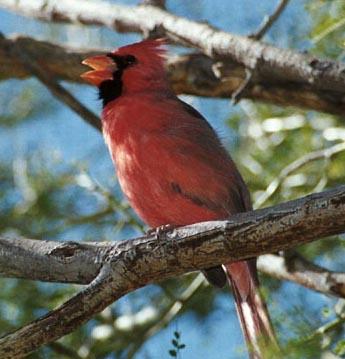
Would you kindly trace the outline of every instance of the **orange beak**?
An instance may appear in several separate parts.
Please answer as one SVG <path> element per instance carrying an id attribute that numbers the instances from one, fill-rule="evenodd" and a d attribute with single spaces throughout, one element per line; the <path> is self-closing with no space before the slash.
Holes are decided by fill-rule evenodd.
<path id="1" fill-rule="evenodd" d="M 114 71 L 116 71 L 117 67 L 113 60 L 109 57 L 105 55 L 98 55 L 100 56 L 95 56 L 87 58 L 81 62 L 86 65 L 92 68 L 93 70 L 85 72 L 86 73 L 80 74 L 82 78 L 93 85 L 98 86 L 105 80 L 112 80 Z"/>

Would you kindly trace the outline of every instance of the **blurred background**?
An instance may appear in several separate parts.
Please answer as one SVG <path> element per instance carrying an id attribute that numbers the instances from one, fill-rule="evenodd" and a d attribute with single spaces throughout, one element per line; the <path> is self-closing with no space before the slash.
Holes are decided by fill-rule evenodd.
<path id="1" fill-rule="evenodd" d="M 101 135 L 51 95 L 45 87 L 33 78 L 28 80 L 9 80 L 0 82 L 0 236 L 17 236 L 42 239 L 90 241 L 101 240 L 114 241 L 139 235 L 144 228 L 121 195 L 111 161 Z M 73 333 L 31 355 L 30 358 L 165 358 L 169 357 L 239 359 L 247 357 L 233 302 L 228 291 L 215 290 L 193 273 L 135 291 L 111 306 Z M 234 106 L 229 99 L 201 98 L 182 96 L 184 100 L 196 107 L 214 126 L 235 159 L 249 187 L 256 208 L 275 204 L 345 183 L 345 151 L 339 151 L 334 156 L 312 161 L 284 175 L 283 170 L 294 161 L 316 150 L 330 147 L 345 141 L 344 118 L 295 108 L 285 108 L 244 100 Z M 288 350 L 291 358 L 332 358 L 345 357 L 345 338 L 342 315 L 343 299 L 320 294 L 293 283 L 261 275 L 263 290 L 280 340 Z M 263 39 L 279 47 L 294 49 L 341 61 L 345 61 L 345 0 L 291 0 L 284 12 Z M 79 286 L 0 278 L 0 335 L 31 321 L 62 303 L 79 290 Z M 18 33 L 41 39 L 82 48 L 114 48 L 141 39 L 137 34 L 119 34 L 103 27 L 46 23 L 16 15 L 0 8 L 0 30 L 5 35 Z M 165 4 L 172 13 L 198 21 L 206 20 L 211 24 L 231 33 L 246 35 L 255 31 L 266 15 L 272 13 L 277 2 L 270 0 L 202 0 L 189 1 L 169 0 Z M 331 270 L 340 271 L 344 268 L 344 235 L 318 241 L 297 249 L 308 259 Z M 66 88 L 97 114 L 102 110 L 95 88 L 64 82 Z M 174 353 L 173 339 L 177 340 L 181 347 Z M 117 1 L 127 5 L 136 5 L 138 1 Z M 323 333 L 317 329 L 326 327 Z"/>

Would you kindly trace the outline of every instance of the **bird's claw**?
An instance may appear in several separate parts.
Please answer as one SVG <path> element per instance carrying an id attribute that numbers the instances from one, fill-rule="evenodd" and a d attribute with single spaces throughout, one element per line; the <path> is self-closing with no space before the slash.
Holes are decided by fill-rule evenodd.
<path id="1" fill-rule="evenodd" d="M 151 228 L 146 231 L 146 234 L 149 235 L 154 235 L 156 240 L 161 240 L 164 235 L 168 232 L 176 228 L 176 226 L 169 224 L 164 224 L 166 225 L 162 225 L 155 228 Z"/>

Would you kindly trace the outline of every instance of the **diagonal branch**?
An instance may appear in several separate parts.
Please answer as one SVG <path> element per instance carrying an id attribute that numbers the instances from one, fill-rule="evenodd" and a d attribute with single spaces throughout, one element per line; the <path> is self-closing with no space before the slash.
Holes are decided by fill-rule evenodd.
<path id="1" fill-rule="evenodd" d="M 332 61 L 318 59 L 312 56 L 285 49 L 280 49 L 259 41 L 221 31 L 205 23 L 199 23 L 173 15 L 163 9 L 149 5 L 144 5 L 132 7 L 99 1 L 92 1 L 74 0 L 73 2 L 66 0 L 53 1 L 39 0 L 28 2 L 21 0 L 0 0 L 0 6 L 23 15 L 29 16 L 48 21 L 75 23 L 106 26 L 120 32 L 138 32 L 144 34 L 159 28 L 160 33 L 176 43 L 196 48 L 215 59 L 225 62 L 231 61 L 250 70 L 255 69 L 255 73 L 260 79 L 271 78 L 275 80 L 270 85 L 280 84 L 302 86 L 326 93 L 322 97 L 328 97 L 331 102 L 345 113 L 345 73 L 343 64 Z M 332 99 L 334 93 L 341 93 L 342 97 L 336 96 L 336 100 Z"/>
<path id="2" fill-rule="evenodd" d="M 132 359 L 136 354 L 142 346 L 148 339 L 156 334 L 165 327 L 183 310 L 185 305 L 189 302 L 202 286 L 205 282 L 205 279 L 201 273 L 200 273 L 186 289 L 170 304 L 160 312 L 158 319 L 149 325 L 145 328 L 145 332 L 131 345 L 127 353 L 127 359 Z"/>
<path id="3" fill-rule="evenodd" d="M 280 0 L 279 4 L 271 15 L 265 17 L 262 23 L 257 31 L 249 36 L 249 38 L 257 40 L 261 40 L 267 31 L 272 27 L 274 23 L 279 17 L 287 5 L 290 0 Z M 237 90 L 232 93 L 232 100 L 234 104 L 237 104 L 241 98 L 245 95 L 245 93 L 249 87 L 254 76 L 255 72 L 258 63 L 256 62 L 254 66 L 250 69 L 246 68 L 246 76 L 242 84 L 241 83 Z"/>
<path id="4" fill-rule="evenodd" d="M 75 112 L 85 121 L 97 130 L 101 130 L 101 122 L 99 118 L 82 104 L 79 101 L 54 79 L 44 65 L 38 63 L 38 54 L 31 56 L 30 52 L 15 44 L 15 46 L 11 46 L 8 51 L 16 60 L 20 62 L 25 69 L 33 75 L 50 90 L 51 93 Z M 3 35 L 0 32 L 0 38 L 4 39 Z"/>
<path id="5" fill-rule="evenodd" d="M 291 163 L 287 166 L 283 168 L 277 177 L 270 183 L 266 189 L 258 198 L 254 204 L 254 208 L 260 208 L 279 188 L 285 179 L 290 175 L 301 168 L 310 163 L 322 159 L 329 159 L 337 154 L 345 151 L 345 142 L 343 142 L 327 148 L 314 151 L 306 154 Z"/>
<path id="6" fill-rule="evenodd" d="M 145 237 L 119 242 L 110 247 L 105 246 L 99 252 L 97 260 L 100 265 L 100 271 L 96 278 L 83 290 L 60 307 L 43 317 L 0 339 L 0 358 L 5 359 L 14 358 L 19 359 L 43 345 L 55 340 L 71 332 L 117 299 L 131 291 L 151 283 L 194 270 L 229 262 L 254 257 L 262 254 L 284 250 L 303 243 L 307 243 L 321 237 L 337 234 L 345 231 L 345 185 L 332 190 L 308 196 L 273 207 L 234 215 L 230 220 L 206 222 L 179 228 L 167 233 L 164 241 L 157 241 L 154 236 Z M 49 255 L 57 260 L 67 248 L 53 246 Z M 73 256 L 74 250 L 66 252 Z"/>
<path id="7" fill-rule="evenodd" d="M 278 19 L 288 4 L 290 0 L 280 0 L 277 6 L 272 14 L 268 16 L 269 15 L 265 16 L 265 17 L 262 23 L 257 31 L 251 35 L 249 36 L 252 38 L 258 40 L 262 39 L 262 38 L 272 26 Z"/>

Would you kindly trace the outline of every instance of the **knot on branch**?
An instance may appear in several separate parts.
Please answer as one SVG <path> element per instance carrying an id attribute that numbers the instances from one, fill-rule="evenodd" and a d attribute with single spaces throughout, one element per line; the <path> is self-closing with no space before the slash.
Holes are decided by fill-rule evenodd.
<path id="1" fill-rule="evenodd" d="M 51 256 L 57 257 L 61 259 L 66 259 L 75 255 L 77 251 L 83 249 L 79 247 L 83 246 L 80 243 L 71 241 L 69 242 L 62 243 L 47 253 L 50 257 Z"/>

